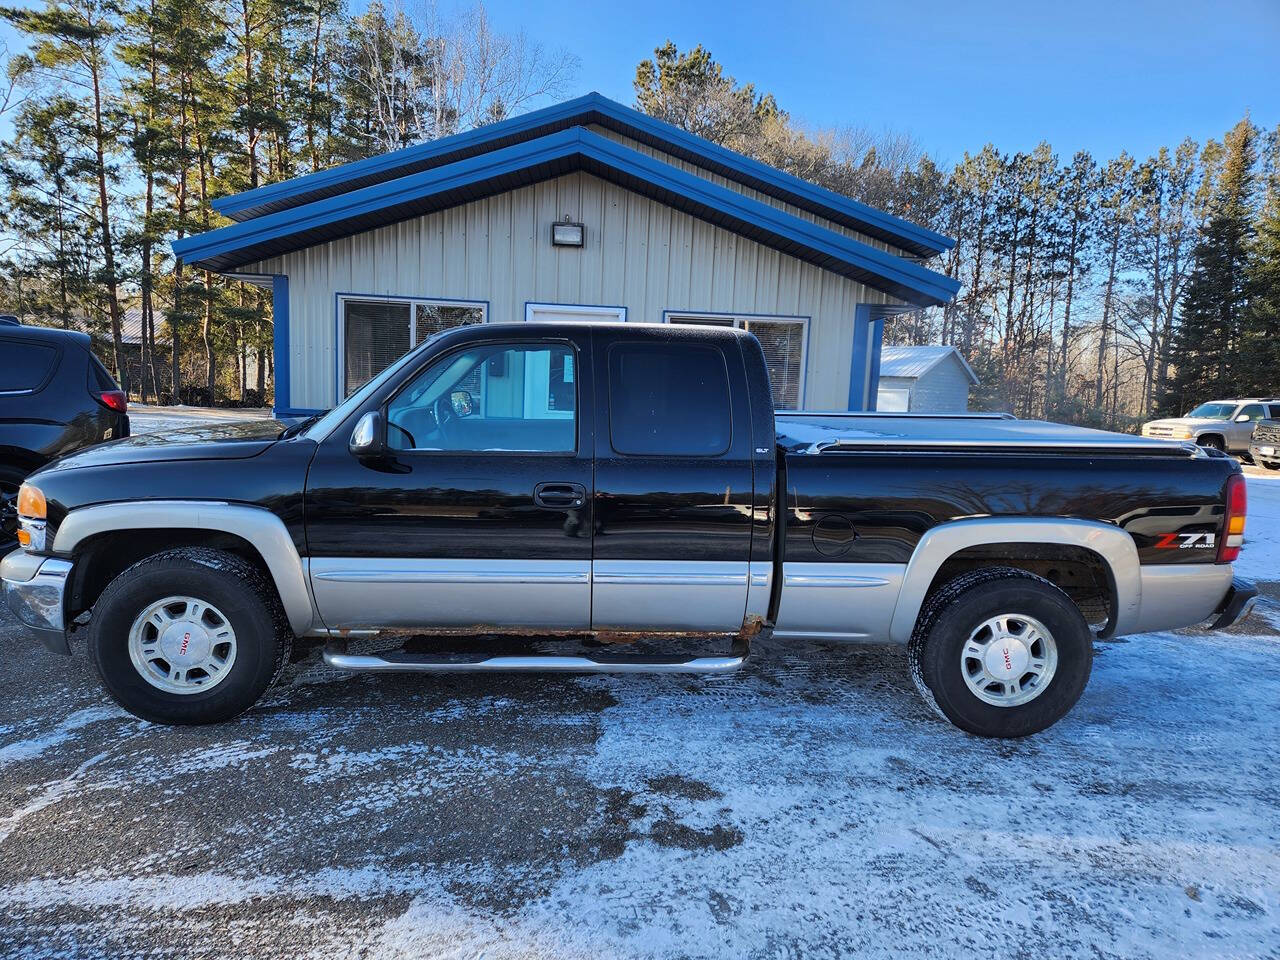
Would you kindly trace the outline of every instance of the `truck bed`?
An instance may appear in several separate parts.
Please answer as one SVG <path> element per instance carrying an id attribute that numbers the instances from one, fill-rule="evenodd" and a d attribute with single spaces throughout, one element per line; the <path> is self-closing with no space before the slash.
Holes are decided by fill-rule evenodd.
<path id="1" fill-rule="evenodd" d="M 948 448 L 969 452 L 992 450 L 1058 454 L 1077 453 L 1092 456 L 1110 455 L 1187 458 L 1198 454 L 1193 444 L 1160 440 L 1041 421 L 1015 419 L 1005 414 L 932 415 L 927 414 L 779 412 L 775 419 L 778 444 L 789 454 L 814 454 L 862 450 L 944 450 Z"/>

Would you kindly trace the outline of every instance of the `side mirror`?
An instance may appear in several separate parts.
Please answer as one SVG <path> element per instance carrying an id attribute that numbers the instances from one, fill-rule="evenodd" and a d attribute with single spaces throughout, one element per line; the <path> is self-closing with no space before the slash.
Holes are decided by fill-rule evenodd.
<path id="1" fill-rule="evenodd" d="M 354 455 L 360 457 L 374 457 L 383 455 L 386 451 L 385 430 L 382 414 L 378 411 L 369 411 L 360 418 L 355 427 L 349 441 L 349 451 Z"/>
<path id="2" fill-rule="evenodd" d="M 1235 418 L 1235 422 L 1242 423 L 1249 422 L 1251 418 L 1248 414 L 1243 413 Z"/>

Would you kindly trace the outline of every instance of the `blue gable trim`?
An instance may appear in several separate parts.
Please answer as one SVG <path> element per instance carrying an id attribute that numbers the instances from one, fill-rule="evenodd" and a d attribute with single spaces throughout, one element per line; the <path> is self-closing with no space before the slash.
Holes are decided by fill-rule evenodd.
<path id="1" fill-rule="evenodd" d="M 580 125 L 597 124 L 852 229 L 862 232 L 924 258 L 954 247 L 952 239 L 776 169 L 594 93 L 573 100 L 459 134 L 212 201 L 216 210 L 232 219 L 246 220 L 452 163 Z"/>
<path id="2" fill-rule="evenodd" d="M 584 171 L 789 254 L 921 306 L 948 303 L 960 286 L 955 280 L 687 172 L 580 127 L 573 128 L 421 172 L 173 241 L 174 253 L 192 266 L 219 271 L 414 217 L 579 170 Z"/>

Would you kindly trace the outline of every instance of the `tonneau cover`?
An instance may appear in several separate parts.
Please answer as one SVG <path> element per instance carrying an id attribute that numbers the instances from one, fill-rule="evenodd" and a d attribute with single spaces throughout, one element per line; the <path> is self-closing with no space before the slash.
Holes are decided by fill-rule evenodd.
<path id="1" fill-rule="evenodd" d="M 952 415 L 778 412 L 775 419 L 778 444 L 788 452 L 815 454 L 844 451 L 886 449 L 995 450 L 1033 452 L 1068 452 L 1184 457 L 1197 453 L 1193 445 L 1041 421 L 1021 420 L 999 415 Z"/>

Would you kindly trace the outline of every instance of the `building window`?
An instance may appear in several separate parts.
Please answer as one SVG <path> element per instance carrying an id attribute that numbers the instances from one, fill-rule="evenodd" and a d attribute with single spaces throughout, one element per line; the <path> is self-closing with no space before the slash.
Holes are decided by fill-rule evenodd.
<path id="1" fill-rule="evenodd" d="M 803 402 L 805 373 L 804 364 L 808 322 L 807 318 L 769 317 L 756 317 L 745 315 L 703 315 L 688 313 L 667 313 L 666 321 L 672 323 L 737 327 L 753 333 L 761 343 L 769 372 L 775 408 L 783 410 L 801 408 Z"/>
<path id="2" fill-rule="evenodd" d="M 415 346 L 437 333 L 453 327 L 486 322 L 486 307 L 485 303 L 403 298 L 343 297 L 339 298 L 339 354 L 343 363 L 339 378 L 343 399 Z"/>

